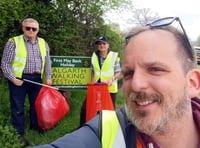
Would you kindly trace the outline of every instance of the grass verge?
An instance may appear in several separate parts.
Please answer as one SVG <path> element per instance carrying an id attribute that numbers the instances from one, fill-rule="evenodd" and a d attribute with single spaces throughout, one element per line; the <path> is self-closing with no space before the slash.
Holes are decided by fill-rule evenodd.
<path id="1" fill-rule="evenodd" d="M 79 127 L 80 117 L 80 112 L 82 104 L 86 97 L 86 90 L 84 89 L 73 89 L 75 90 L 70 90 L 70 98 L 69 100 L 70 110 L 68 113 L 54 128 L 47 131 L 42 135 L 35 131 L 29 130 L 29 119 L 28 110 L 29 106 L 28 99 L 26 99 L 25 106 L 25 119 L 26 127 L 25 131 L 27 139 L 33 144 L 31 145 L 40 145 L 49 143 L 66 134 L 75 130 Z M 1 135 L 7 135 L 2 137 L 0 141 L 1 145 L 0 146 L 2 146 L 8 148 L 19 148 L 19 143 L 17 137 L 18 136 L 15 132 L 11 125 L 10 118 L 10 112 L 9 93 L 7 83 L 7 82 L 1 75 L 0 80 L 0 119 L 1 119 L 0 123 Z M 118 93 L 117 96 L 116 108 L 119 108 L 123 103 L 123 97 L 121 93 Z M 16 140 L 14 142 L 8 139 L 12 139 Z M 9 134 L 12 133 L 14 134 Z"/>

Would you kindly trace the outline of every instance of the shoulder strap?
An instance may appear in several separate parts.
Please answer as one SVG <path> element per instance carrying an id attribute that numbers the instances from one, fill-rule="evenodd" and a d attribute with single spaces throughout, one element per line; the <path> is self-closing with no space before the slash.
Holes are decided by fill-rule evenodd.
<path id="1" fill-rule="evenodd" d="M 136 138 L 137 138 L 136 131 L 136 126 L 135 128 L 132 124 L 128 123 L 127 117 L 125 115 L 125 108 L 123 107 L 121 108 L 118 110 L 117 110 L 116 114 L 117 112 L 118 119 L 120 123 L 121 126 L 125 128 L 122 128 L 122 129 L 124 136 L 126 144 L 126 148 L 141 148 L 139 147 L 138 146 Z M 126 125 L 126 129 L 125 127 Z"/>
<path id="2" fill-rule="evenodd" d="M 116 112 L 118 119 L 120 125 L 124 136 L 126 147 L 127 148 L 142 148 L 140 141 L 136 140 L 136 129 L 135 127 L 131 125 L 127 126 L 128 124 L 128 120 L 127 120 L 125 115 L 125 111 L 124 107 L 119 109 Z M 101 142 L 102 136 L 102 111 L 100 111 L 99 114 L 99 138 Z M 126 126 L 128 127 L 125 127 Z"/>
<path id="3" fill-rule="evenodd" d="M 101 138 L 102 148 L 126 148 L 124 136 L 117 116 L 115 111 L 111 110 L 103 110 L 101 116 L 102 114 L 102 127 L 101 134 L 102 132 Z"/>

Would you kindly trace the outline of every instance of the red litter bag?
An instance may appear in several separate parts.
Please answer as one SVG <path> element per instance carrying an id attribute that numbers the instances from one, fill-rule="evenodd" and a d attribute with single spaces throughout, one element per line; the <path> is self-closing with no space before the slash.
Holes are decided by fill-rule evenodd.
<path id="1" fill-rule="evenodd" d="M 43 129 L 43 130 L 47 130 L 52 128 L 68 113 L 70 108 L 67 102 L 62 94 L 56 90 L 55 89 L 43 86 L 40 91 L 36 99 L 35 105 L 38 121 L 39 127 Z"/>
<path id="2" fill-rule="evenodd" d="M 110 94 L 108 90 L 108 85 L 105 83 L 90 83 L 88 84 L 87 85 L 87 90 L 86 107 L 86 122 L 90 120 L 90 119 L 94 117 L 99 110 L 114 110 L 114 108 Z"/>

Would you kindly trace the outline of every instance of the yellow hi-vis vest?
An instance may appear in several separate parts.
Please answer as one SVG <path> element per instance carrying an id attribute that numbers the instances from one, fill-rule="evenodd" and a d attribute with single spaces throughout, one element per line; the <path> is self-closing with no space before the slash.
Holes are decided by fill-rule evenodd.
<path id="1" fill-rule="evenodd" d="M 102 148 L 126 148 L 126 146 L 123 133 L 120 125 L 115 111 L 107 110 L 102 110 L 102 137 L 101 141 L 102 143 Z"/>
<path id="2" fill-rule="evenodd" d="M 116 61 L 118 57 L 118 53 L 110 51 L 107 56 L 101 68 L 100 69 L 98 58 L 95 52 L 94 52 L 92 56 L 91 61 L 94 67 L 94 78 L 97 82 L 100 78 L 102 83 L 104 81 L 105 81 L 113 77 L 114 73 L 114 71 L 115 61 Z M 108 87 L 110 93 L 116 93 L 118 89 L 118 87 L 117 80 L 114 80 L 111 86 Z"/>
<path id="3" fill-rule="evenodd" d="M 18 36 L 17 36 L 13 38 L 15 43 L 16 48 L 15 49 L 15 57 L 12 64 L 13 69 L 13 73 L 14 73 L 16 77 L 22 78 L 22 75 L 26 64 L 27 54 L 26 46 L 24 40 L 24 36 L 22 35 Z M 45 40 L 41 38 L 38 38 L 38 43 L 42 59 L 42 63 L 41 76 L 43 76 L 44 68 L 46 53 Z"/>

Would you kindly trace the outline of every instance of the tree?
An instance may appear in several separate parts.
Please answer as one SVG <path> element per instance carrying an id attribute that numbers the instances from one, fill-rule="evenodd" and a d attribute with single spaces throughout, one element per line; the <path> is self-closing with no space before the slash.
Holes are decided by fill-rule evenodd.
<path id="1" fill-rule="evenodd" d="M 158 14 L 153 12 L 150 8 L 143 8 L 139 9 L 134 9 L 133 12 L 133 17 L 132 21 L 137 25 L 145 26 L 147 24 L 153 21 L 154 20 L 159 18 Z"/>
<path id="2" fill-rule="evenodd" d="M 19 24 L 19 21 L 18 21 L 20 17 L 19 12 L 22 10 L 19 7 L 19 0 L 12 1 L 6 0 L 1 0 L 0 3 L 0 16 L 1 14 L 0 21 L 0 52 L 0 56 L 1 58 L 3 48 L 4 48 L 5 43 L 8 39 L 11 36 L 19 33 L 19 29 L 17 32 L 15 28 L 20 29 L 18 28 Z"/>
<path id="3" fill-rule="evenodd" d="M 32 17 L 39 21 L 40 29 L 39 36 L 45 38 L 48 43 L 50 47 L 51 55 L 70 55 L 74 56 L 79 55 L 86 55 L 90 56 L 91 53 L 94 49 L 93 43 L 95 39 L 101 35 L 107 36 L 107 34 L 116 34 L 118 43 L 121 43 L 118 32 L 111 27 L 106 26 L 103 17 L 102 17 L 104 13 L 111 9 L 116 9 L 122 3 L 129 1 L 117 0 L 92 0 L 94 1 L 86 0 L 22 0 L 24 1 L 16 0 L 0 0 L 0 14 L 1 12 L 0 25 L 1 32 L 0 35 L 0 46 L 2 47 L 0 50 L 0 56 L 8 38 L 22 33 L 21 28 L 21 23 L 23 19 L 28 17 Z M 121 48 L 116 48 L 117 51 Z"/>
<path id="4" fill-rule="evenodd" d="M 72 40 L 76 40 L 76 43 L 80 45 L 79 47 L 82 47 L 86 55 L 91 55 L 91 53 L 94 49 L 93 48 L 93 43 L 96 38 L 102 34 L 106 35 L 105 32 L 103 25 L 104 25 L 104 21 L 102 17 L 105 12 L 111 8 L 115 8 L 119 6 L 121 3 L 125 1 L 121 0 L 113 0 L 111 3 L 110 0 L 92 0 L 94 1 L 88 0 L 81 0 L 83 1 L 77 0 L 68 2 L 68 8 L 74 19 L 73 22 L 77 21 L 79 23 L 74 24 L 76 29 L 73 31 L 79 31 L 75 33 L 77 36 Z"/>
<path id="5" fill-rule="evenodd" d="M 107 22 L 112 24 L 113 22 L 118 23 L 120 24 L 121 28 L 121 30 L 126 31 L 133 27 L 138 25 L 142 25 L 143 26 L 152 21 L 159 18 L 158 14 L 154 12 L 149 8 L 138 8 L 134 7 L 134 1 L 129 1 L 128 3 L 121 5 L 118 9 L 114 10 L 112 10 L 104 16 Z"/>

